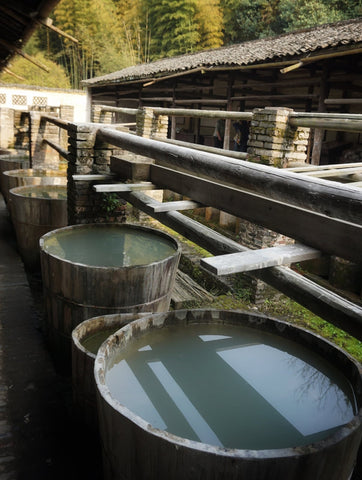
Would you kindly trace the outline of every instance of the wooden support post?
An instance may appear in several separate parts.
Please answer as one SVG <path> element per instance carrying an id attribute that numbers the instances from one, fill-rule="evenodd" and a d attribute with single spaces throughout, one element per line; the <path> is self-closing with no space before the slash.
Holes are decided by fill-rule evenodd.
<path id="1" fill-rule="evenodd" d="M 313 147 L 312 151 L 311 164 L 316 165 L 320 165 L 320 159 L 321 155 L 322 145 L 324 134 L 324 130 L 320 128 L 316 128 L 314 131 L 314 136 Z M 326 111 L 326 109 L 324 101 L 328 95 L 327 76 L 328 74 L 327 67 L 324 67 L 320 83 L 320 87 L 318 107 L 318 112 L 322 113 Z"/>

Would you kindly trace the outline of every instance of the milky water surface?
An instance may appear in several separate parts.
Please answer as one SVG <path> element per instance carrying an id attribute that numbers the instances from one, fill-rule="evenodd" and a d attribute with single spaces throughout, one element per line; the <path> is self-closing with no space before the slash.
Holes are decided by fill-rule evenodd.
<path id="1" fill-rule="evenodd" d="M 340 426 L 349 422 L 356 413 L 355 399 L 351 386 L 345 377 L 334 367 L 315 354 L 295 343 L 272 334 L 260 332 L 249 328 L 224 325 L 201 325 L 181 328 L 167 327 L 157 330 L 135 342 L 118 356 L 106 375 L 106 382 L 113 397 L 155 427 L 189 439 L 229 448 L 250 449 L 269 449 L 299 446 L 322 440 L 332 434 Z"/>

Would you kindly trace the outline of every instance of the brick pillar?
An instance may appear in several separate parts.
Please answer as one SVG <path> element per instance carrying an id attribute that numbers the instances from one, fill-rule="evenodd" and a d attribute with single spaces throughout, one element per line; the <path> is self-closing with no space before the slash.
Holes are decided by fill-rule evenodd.
<path id="1" fill-rule="evenodd" d="M 2 107 L 0 110 L 0 147 L 3 149 L 12 148 L 15 143 L 14 120 L 14 110 L 9 108 Z"/>
<path id="2" fill-rule="evenodd" d="M 167 138 L 168 124 L 168 116 L 162 115 L 155 115 L 153 109 L 149 107 L 145 107 L 141 109 L 140 108 L 136 116 L 136 134 L 145 138 L 152 138 L 156 137 Z"/>
<path id="3" fill-rule="evenodd" d="M 112 112 L 102 111 L 102 108 L 98 105 L 94 105 L 92 106 L 91 115 L 91 122 L 94 123 L 98 123 L 111 124 L 113 116 Z"/>
<path id="4" fill-rule="evenodd" d="M 124 221 L 126 208 L 123 202 L 115 202 L 114 194 L 110 200 L 107 195 L 96 193 L 93 189 L 93 185 L 100 182 L 104 184 L 104 180 L 95 181 L 89 180 L 75 181 L 72 175 L 88 175 L 100 173 L 106 174 L 110 172 L 109 167 L 110 157 L 114 151 L 106 144 L 96 142 L 96 135 L 97 127 L 91 124 L 71 124 L 69 130 L 68 165 L 68 221 L 70 225 L 75 224 L 99 222 L 119 222 Z M 112 205 L 119 203 L 119 205 L 115 205 L 114 211 L 110 212 L 109 207 L 112 202 Z"/>
<path id="5" fill-rule="evenodd" d="M 29 127 L 30 135 L 30 154 L 32 167 L 42 167 L 58 169 L 60 160 L 59 154 L 51 147 L 43 143 L 43 137 L 57 144 L 60 144 L 60 136 L 59 127 L 49 122 L 47 122 L 41 119 L 41 115 L 45 113 L 58 118 L 60 114 L 52 108 L 41 111 L 30 111 L 30 123 Z"/>
<path id="6" fill-rule="evenodd" d="M 286 108 L 271 107 L 262 109 L 258 108 L 253 111 L 253 119 L 250 126 L 248 146 L 248 159 L 255 162 L 270 165 L 277 167 L 290 167 L 296 164 L 305 163 L 307 159 L 307 149 L 310 129 L 302 127 L 292 127 L 289 123 L 289 117 L 294 110 Z"/>

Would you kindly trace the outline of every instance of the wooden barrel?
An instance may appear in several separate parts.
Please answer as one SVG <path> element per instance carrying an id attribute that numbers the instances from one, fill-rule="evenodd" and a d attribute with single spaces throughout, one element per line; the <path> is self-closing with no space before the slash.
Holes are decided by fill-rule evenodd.
<path id="1" fill-rule="evenodd" d="M 98 431 L 98 423 L 96 401 L 96 388 L 94 378 L 94 362 L 98 348 L 104 339 L 130 322 L 147 315 L 147 313 L 129 314 L 114 314 L 96 317 L 84 321 L 75 328 L 72 332 L 72 387 L 74 412 L 77 419 L 83 422 L 91 431 Z"/>
<path id="2" fill-rule="evenodd" d="M 40 269 L 40 260 L 39 239 L 46 233 L 55 229 L 63 227 L 67 225 L 67 187 L 55 185 L 35 185 L 31 186 L 16 187 L 10 190 L 10 200 L 12 215 L 12 219 L 17 239 L 17 245 L 25 266 L 28 270 L 32 271 Z"/>
<path id="3" fill-rule="evenodd" d="M 115 313 L 129 313 L 167 311 L 170 304 L 171 295 L 180 255 L 180 247 L 177 241 L 169 235 L 155 229 L 127 224 L 90 224 L 72 226 L 56 230 L 45 235 L 40 240 L 41 266 L 45 303 L 46 319 L 45 332 L 58 369 L 70 372 L 71 358 L 71 331 L 83 321 L 93 317 Z M 132 235 L 141 240 L 146 235 L 150 241 L 146 241 L 141 245 L 145 252 L 149 252 L 153 245 L 166 244 L 170 252 L 167 256 L 151 263 L 125 266 L 107 266 L 97 265 L 99 256 L 105 254 L 112 256 L 113 249 L 118 251 L 120 240 L 114 237 Z M 79 251 L 77 246 L 72 260 L 66 260 L 62 254 L 55 254 L 50 252 L 49 246 L 55 244 L 57 249 L 66 240 L 75 245 L 80 239 Z M 83 253 L 83 247 L 87 241 L 87 236 L 91 237 L 102 236 L 101 244 L 97 244 L 92 263 L 79 258 Z M 132 248 L 132 244 L 128 242 L 123 253 L 114 254 L 116 264 L 120 255 L 128 255 L 127 250 Z"/>
<path id="4" fill-rule="evenodd" d="M 19 186 L 42 185 L 67 185 L 67 175 L 65 171 L 46 169 L 18 169 L 16 170 L 4 171 L 2 174 L 3 183 L 2 184 L 2 192 L 5 202 L 8 203 L 10 190 Z"/>
<path id="5" fill-rule="evenodd" d="M 286 322 L 250 312 L 205 310 L 180 310 L 151 315 L 133 322 L 118 331 L 99 347 L 94 369 L 97 391 L 97 401 L 105 480 L 150 480 L 173 479 L 263 480 L 288 479 L 349 480 L 354 468 L 362 434 L 362 366 L 336 346 L 320 337 Z M 173 430 L 179 422 L 185 435 L 179 435 Z M 254 437 L 265 446 L 257 448 Z M 238 442 L 245 447 L 231 447 Z M 348 412 L 340 410 L 348 404 Z M 201 438 L 212 438 L 207 443 Z"/>
<path id="6" fill-rule="evenodd" d="M 0 155 L 0 190 L 2 193 L 3 189 L 2 185 L 3 183 L 3 172 L 17 169 L 25 169 L 29 168 L 29 159 L 27 156 L 11 155 Z"/>

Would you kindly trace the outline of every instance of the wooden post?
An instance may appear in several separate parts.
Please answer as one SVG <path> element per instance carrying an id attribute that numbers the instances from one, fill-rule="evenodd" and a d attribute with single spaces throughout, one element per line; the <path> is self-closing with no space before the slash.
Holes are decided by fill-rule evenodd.
<path id="1" fill-rule="evenodd" d="M 320 165 L 320 159 L 321 155 L 322 145 L 324 134 L 324 129 L 316 128 L 314 132 L 314 138 L 313 147 L 312 151 L 311 164 L 316 165 Z M 324 100 L 328 95 L 327 78 L 328 72 L 326 68 L 324 68 L 322 75 L 320 84 L 320 88 L 318 108 L 318 112 L 322 113 L 326 111 Z"/>

